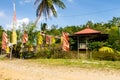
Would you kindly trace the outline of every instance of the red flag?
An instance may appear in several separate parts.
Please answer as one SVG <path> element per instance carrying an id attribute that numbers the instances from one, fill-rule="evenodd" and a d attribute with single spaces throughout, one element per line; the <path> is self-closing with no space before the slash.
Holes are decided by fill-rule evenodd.
<path id="1" fill-rule="evenodd" d="M 8 37 L 6 33 L 4 32 L 3 31 L 2 38 L 2 49 L 5 50 L 6 50 L 8 41 Z"/>
<path id="2" fill-rule="evenodd" d="M 28 35 L 27 32 L 24 32 L 22 39 L 22 43 L 27 43 L 28 39 Z"/>
<path id="3" fill-rule="evenodd" d="M 63 39 L 62 46 L 63 51 L 69 51 L 69 45 L 68 38 L 69 40 L 68 33 L 62 32 Z"/>

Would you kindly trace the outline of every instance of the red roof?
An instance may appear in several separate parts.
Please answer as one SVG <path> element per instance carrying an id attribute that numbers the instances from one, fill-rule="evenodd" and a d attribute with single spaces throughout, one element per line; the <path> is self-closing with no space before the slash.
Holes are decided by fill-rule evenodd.
<path id="1" fill-rule="evenodd" d="M 89 28 L 91 27 L 88 27 L 84 29 L 73 34 L 78 34 L 76 35 L 83 34 L 93 34 L 97 33 L 98 34 L 102 32 Z"/>

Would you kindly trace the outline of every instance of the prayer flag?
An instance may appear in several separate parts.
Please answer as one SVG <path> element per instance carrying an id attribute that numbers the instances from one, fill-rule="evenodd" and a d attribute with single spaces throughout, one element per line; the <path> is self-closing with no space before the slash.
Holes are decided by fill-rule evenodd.
<path id="1" fill-rule="evenodd" d="M 38 45 L 44 44 L 43 43 L 43 38 L 42 34 L 38 33 L 37 40 Z"/>
<path id="2" fill-rule="evenodd" d="M 69 51 L 69 45 L 68 38 L 69 40 L 68 33 L 62 32 L 63 39 L 62 42 L 62 47 L 63 51 Z"/>
<path id="3" fill-rule="evenodd" d="M 8 37 L 6 33 L 4 32 L 3 31 L 2 38 L 2 49 L 5 50 L 6 50 L 8 41 Z"/>
<path id="4" fill-rule="evenodd" d="M 46 44 L 50 44 L 50 36 L 48 35 L 46 35 Z"/>
<path id="5" fill-rule="evenodd" d="M 54 36 L 52 36 L 51 39 L 51 44 L 55 44 L 55 40 L 56 41 Z"/>
<path id="6" fill-rule="evenodd" d="M 13 2 L 13 12 L 14 10 L 13 17 L 13 23 L 12 36 L 12 44 L 17 44 L 17 36 L 15 27 L 17 23 L 16 14 L 15 2 L 14 4 Z"/>
<path id="7" fill-rule="evenodd" d="M 28 39 L 28 35 L 26 31 L 25 31 L 22 37 L 22 43 L 27 43 Z"/>

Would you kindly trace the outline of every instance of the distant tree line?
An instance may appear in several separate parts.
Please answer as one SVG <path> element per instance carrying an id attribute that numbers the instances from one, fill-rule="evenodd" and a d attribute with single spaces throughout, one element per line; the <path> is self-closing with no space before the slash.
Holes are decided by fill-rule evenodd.
<path id="1" fill-rule="evenodd" d="M 97 51 L 100 47 L 105 46 L 109 47 L 115 50 L 120 51 L 120 34 L 119 30 L 120 22 L 120 17 L 113 17 L 113 19 L 108 21 L 109 22 L 93 23 L 92 21 L 88 21 L 86 24 L 80 25 L 76 25 L 78 26 L 74 25 L 68 26 L 59 27 L 59 25 L 55 25 L 53 24 L 48 30 L 47 25 L 47 23 L 41 23 L 41 26 L 40 24 L 41 29 L 38 29 L 34 23 L 32 23 L 32 22 L 27 25 L 22 25 L 21 28 L 23 29 L 17 29 L 17 37 L 19 42 L 21 38 L 23 33 L 23 30 L 26 30 L 28 33 L 29 38 L 28 45 L 35 45 L 36 43 L 37 34 L 40 32 L 42 32 L 46 34 L 56 36 L 60 36 L 62 35 L 62 31 L 69 33 L 71 35 L 78 31 L 82 30 L 83 29 L 87 27 L 85 26 L 89 25 L 90 28 L 95 29 L 101 31 L 101 33 L 108 34 L 109 34 L 108 40 L 104 42 L 91 42 L 90 46 L 89 48 L 93 50 L 96 50 Z M 4 26 L 0 26 L 0 48 L 1 46 L 2 36 L 2 32 L 5 31 L 4 28 Z M 10 40 L 11 38 L 11 32 L 12 34 L 11 30 L 7 30 L 6 33 L 8 34 L 9 38 Z M 59 40 L 58 42 L 60 42 Z"/>

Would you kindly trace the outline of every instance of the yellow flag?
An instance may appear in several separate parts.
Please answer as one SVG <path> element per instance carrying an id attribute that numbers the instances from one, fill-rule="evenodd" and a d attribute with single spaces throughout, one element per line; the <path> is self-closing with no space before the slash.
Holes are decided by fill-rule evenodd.
<path id="1" fill-rule="evenodd" d="M 56 42 L 55 37 L 54 38 L 53 35 L 51 40 L 52 44 L 55 44 L 55 40 Z"/>
<path id="2" fill-rule="evenodd" d="M 13 31 L 12 34 L 12 44 L 17 44 L 17 36 L 16 31 Z"/>
<path id="3" fill-rule="evenodd" d="M 41 45 L 43 42 L 43 37 L 39 32 L 38 35 L 37 41 L 38 45 Z"/>
<path id="4" fill-rule="evenodd" d="M 16 13 L 15 3 L 13 3 L 13 13 L 14 11 L 13 16 L 13 24 L 12 37 L 12 44 L 17 44 L 17 36 L 15 27 L 17 26 L 17 22 Z"/>
<path id="5" fill-rule="evenodd" d="M 61 36 L 61 45 L 63 42 L 63 36 Z"/>
<path id="6" fill-rule="evenodd" d="M 30 48 L 29 46 L 28 51 L 33 51 L 34 50 L 32 45 L 30 45 Z"/>
<path id="7" fill-rule="evenodd" d="M 9 46 L 7 46 L 6 51 L 7 54 L 11 53 L 10 52 Z"/>

